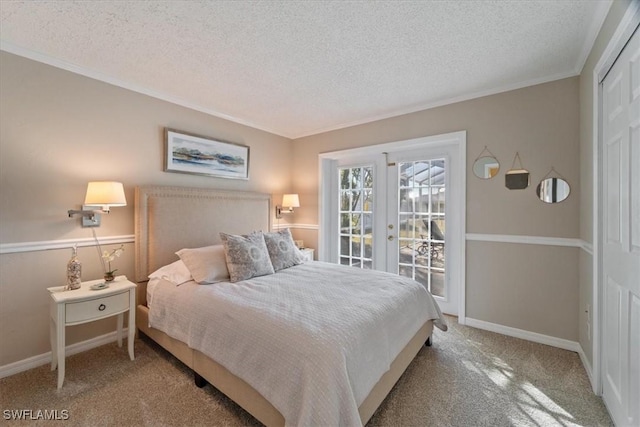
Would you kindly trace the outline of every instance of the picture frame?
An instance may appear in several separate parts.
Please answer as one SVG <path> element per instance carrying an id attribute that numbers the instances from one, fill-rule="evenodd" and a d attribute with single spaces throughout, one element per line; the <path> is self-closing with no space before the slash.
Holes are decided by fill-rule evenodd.
<path id="1" fill-rule="evenodd" d="M 249 161 L 250 147 L 243 145 L 219 140 L 208 137 L 169 128 L 165 128 L 165 136 L 164 171 L 169 172 L 190 174 L 229 179 L 249 179 Z"/>

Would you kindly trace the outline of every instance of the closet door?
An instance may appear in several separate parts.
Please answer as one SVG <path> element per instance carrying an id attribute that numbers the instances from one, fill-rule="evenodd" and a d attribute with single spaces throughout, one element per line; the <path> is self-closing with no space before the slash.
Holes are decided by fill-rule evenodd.
<path id="1" fill-rule="evenodd" d="M 603 275 L 601 279 L 603 294 L 603 362 L 602 366 L 603 398 L 617 426 L 640 425 L 640 31 L 636 31 L 602 83 L 603 197 L 602 201 L 603 219 Z"/>

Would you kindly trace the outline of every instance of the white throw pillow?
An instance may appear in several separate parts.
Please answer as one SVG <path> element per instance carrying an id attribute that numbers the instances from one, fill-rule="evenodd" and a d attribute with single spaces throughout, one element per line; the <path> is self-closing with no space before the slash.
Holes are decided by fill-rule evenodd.
<path id="1" fill-rule="evenodd" d="M 215 245 L 205 247 L 192 249 L 188 248 L 182 249 L 176 253 L 184 263 L 197 283 L 202 284 L 215 283 L 229 280 L 229 272 L 225 257 L 225 253 L 223 245 Z"/>
<path id="2" fill-rule="evenodd" d="M 182 260 L 178 260 L 168 265 L 162 267 L 149 275 L 149 279 L 163 279 L 168 281 L 178 286 L 188 281 L 192 280 L 191 273 Z"/>

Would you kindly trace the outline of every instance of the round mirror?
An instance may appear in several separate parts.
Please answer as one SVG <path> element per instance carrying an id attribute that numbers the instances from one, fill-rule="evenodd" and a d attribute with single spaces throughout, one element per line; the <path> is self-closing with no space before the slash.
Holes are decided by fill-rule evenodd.
<path id="1" fill-rule="evenodd" d="M 536 192 L 541 201 L 548 203 L 556 203 L 561 202 L 569 196 L 570 190 L 569 184 L 564 180 L 560 178 L 546 178 L 541 181 L 537 187 Z"/>
<path id="2" fill-rule="evenodd" d="M 489 156 L 484 156 L 486 157 L 481 157 L 476 160 L 473 166 L 473 171 L 475 175 L 479 178 L 484 179 L 489 179 L 497 175 L 500 167 L 498 160 L 496 158 Z"/>

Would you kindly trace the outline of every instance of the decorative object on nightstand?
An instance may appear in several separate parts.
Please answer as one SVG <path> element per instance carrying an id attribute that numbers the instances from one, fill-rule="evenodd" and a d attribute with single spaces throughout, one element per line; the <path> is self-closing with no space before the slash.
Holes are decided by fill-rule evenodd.
<path id="1" fill-rule="evenodd" d="M 301 248 L 300 251 L 302 254 L 305 262 L 314 260 L 314 249 L 308 248 Z"/>
<path id="2" fill-rule="evenodd" d="M 72 290 L 80 288 L 81 284 L 81 264 L 77 257 L 77 243 L 72 248 L 72 256 L 67 265 L 67 290 Z"/>
<path id="3" fill-rule="evenodd" d="M 103 268 L 105 272 L 104 274 L 104 278 L 106 282 L 110 282 L 114 280 L 117 269 L 112 270 L 111 265 L 111 261 L 113 261 L 118 257 L 124 252 L 124 245 L 121 245 L 120 247 L 111 251 L 103 251 L 101 258 L 103 264 Z M 107 270 L 106 265 L 109 265 Z M 108 263 L 105 265 L 105 261 Z"/>
<path id="4" fill-rule="evenodd" d="M 124 313 L 128 312 L 128 331 L 127 338 L 129 359 L 134 360 L 135 310 L 135 296 L 136 284 L 129 282 L 125 276 L 118 276 L 107 288 L 102 280 L 96 280 L 82 283 L 80 288 L 72 291 L 67 291 L 65 286 L 47 288 L 50 293 L 50 338 L 52 353 L 51 370 L 58 369 L 57 389 L 61 388 L 63 384 L 65 375 L 65 326 L 79 325 L 117 315 L 117 338 L 118 346 L 122 347 L 122 337 Z"/>

